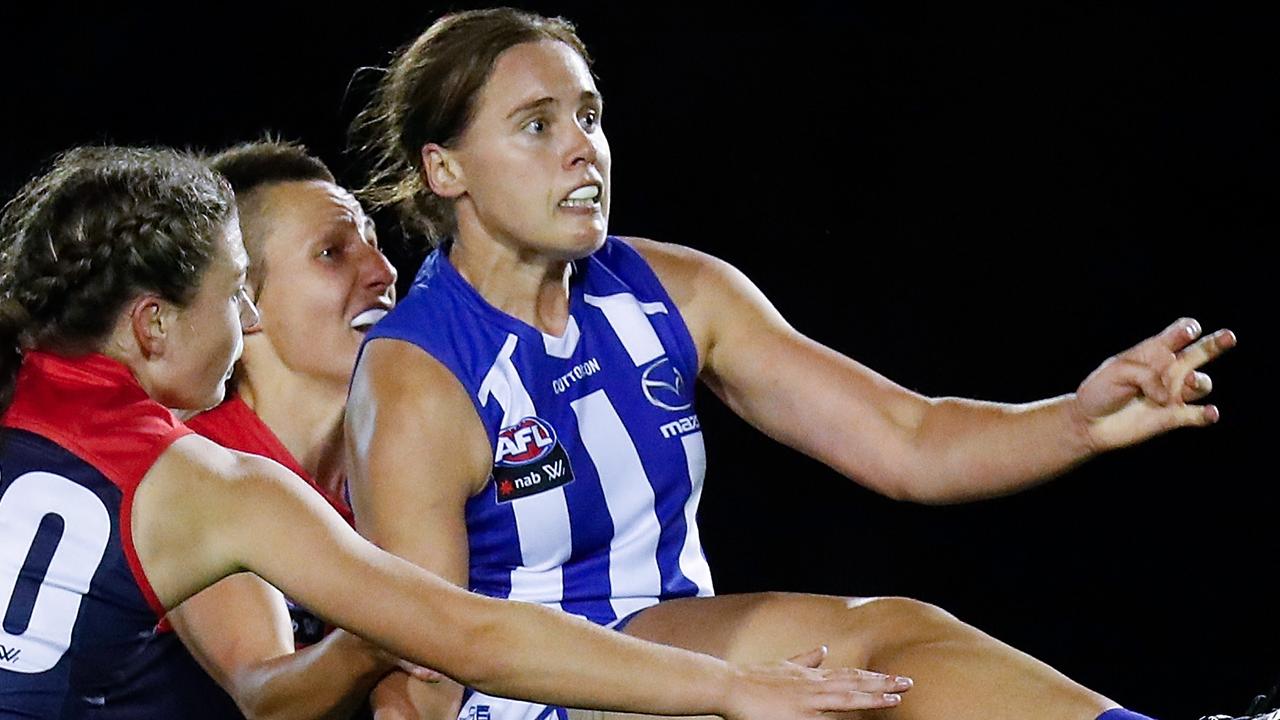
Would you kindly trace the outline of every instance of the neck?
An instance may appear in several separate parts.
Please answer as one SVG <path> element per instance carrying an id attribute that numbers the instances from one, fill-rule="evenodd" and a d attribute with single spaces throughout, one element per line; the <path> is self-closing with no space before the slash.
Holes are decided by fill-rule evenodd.
<path id="1" fill-rule="evenodd" d="M 343 418 L 347 394 L 346 384 L 330 379 L 321 379 L 294 372 L 282 367 L 274 357 L 261 361 L 259 353 L 249 353 L 247 347 L 242 361 L 242 376 L 238 391 L 244 401 L 274 433 L 321 488 L 333 493 L 341 493 L 345 477 L 343 437 Z"/>
<path id="2" fill-rule="evenodd" d="M 569 283 L 573 267 L 569 260 L 548 258 L 533 251 L 513 249 L 498 243 L 455 242 L 450 252 L 450 261 L 462 276 L 490 305 L 548 334 L 560 336 L 565 332 L 569 315 Z"/>

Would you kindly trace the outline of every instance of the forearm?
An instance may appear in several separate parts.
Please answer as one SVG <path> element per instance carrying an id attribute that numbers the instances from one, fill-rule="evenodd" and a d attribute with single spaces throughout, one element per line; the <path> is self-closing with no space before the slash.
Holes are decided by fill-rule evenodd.
<path id="1" fill-rule="evenodd" d="M 1011 493 L 1054 477 L 1095 454 L 1072 394 L 1027 404 L 990 403 L 958 398 L 931 399 L 910 436 L 893 484 L 895 497 L 926 503 L 951 503 Z"/>
<path id="2" fill-rule="evenodd" d="M 384 660 L 364 640 L 338 629 L 318 643 L 295 652 L 238 669 L 231 674 L 228 690 L 249 720 L 301 720 L 309 718 L 321 718 L 334 720 L 350 718 L 365 700 L 377 681 L 391 670 L 392 666 Z"/>
<path id="3" fill-rule="evenodd" d="M 458 675 L 464 683 L 490 694 L 518 697 L 567 706 L 674 715 L 727 714 L 728 690 L 734 671 L 726 664 L 713 657 L 641 641 L 599 627 L 577 617 L 532 604 L 486 601 L 485 620 L 477 625 L 470 642 L 477 652 L 493 661 L 474 665 L 476 672 Z"/>
<path id="4" fill-rule="evenodd" d="M 455 587 L 412 564 L 368 546 L 367 560 L 340 568 L 353 586 L 379 587 L 379 592 L 356 603 L 311 602 L 310 606 L 341 605 L 332 617 L 338 624 L 359 629 L 362 635 L 401 657 L 438 670 L 462 683 L 489 694 L 560 705 L 676 715 L 725 714 L 731 688 L 738 676 L 728 664 L 712 657 L 640 641 L 595 625 L 579 617 L 534 604 L 486 598 Z"/>

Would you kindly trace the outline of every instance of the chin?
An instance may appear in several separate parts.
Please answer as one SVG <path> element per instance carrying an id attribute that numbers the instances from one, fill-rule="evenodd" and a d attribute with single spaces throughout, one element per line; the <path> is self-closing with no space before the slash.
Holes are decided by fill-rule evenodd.
<path id="1" fill-rule="evenodd" d="M 565 259 L 570 260 L 578 260 L 589 256 L 599 250 L 605 242 L 606 234 L 604 226 L 589 232 L 575 234 L 569 243 Z"/>

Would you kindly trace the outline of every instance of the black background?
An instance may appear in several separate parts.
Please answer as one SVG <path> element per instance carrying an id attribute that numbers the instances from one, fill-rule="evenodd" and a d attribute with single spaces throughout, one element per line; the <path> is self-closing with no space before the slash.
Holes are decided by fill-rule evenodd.
<path id="1" fill-rule="evenodd" d="M 720 592 L 783 589 L 852 595 L 903 594 L 934 602 L 1135 709 L 1167 719 L 1238 710 L 1280 670 L 1279 617 L 1274 595 L 1276 474 L 1270 462 L 1273 336 L 1269 243 L 1275 241 L 1277 17 L 1222 3 L 1078 4 L 995 9 L 874 3 L 847 8 L 792 2 L 763 9 L 690 10 L 679 5 L 530 4 L 525 7 L 574 19 L 595 57 L 614 160 L 612 230 L 695 246 L 731 261 L 753 278 L 799 329 L 919 392 L 1021 402 L 1071 391 L 1099 362 L 1185 314 L 1238 331 L 1242 345 L 1212 367 L 1224 420 L 1212 429 L 1180 432 L 1093 461 L 1054 482 L 1014 497 L 963 506 L 928 509 L 880 499 L 747 428 L 707 394 L 701 409 L 710 462 L 701 523 Z M 428 3 L 362 2 L 338 10 L 196 3 L 162 12 L 49 5 L 0 9 L 5 131 L 0 149 L 0 190 L 6 198 L 56 151 L 80 142 L 155 143 L 211 148 L 256 137 L 264 127 L 304 141 L 343 173 L 344 128 L 362 97 L 361 82 L 344 102 L 354 68 L 380 64 L 446 8 Z M 392 252 L 406 281 L 422 253 L 406 245 Z"/>

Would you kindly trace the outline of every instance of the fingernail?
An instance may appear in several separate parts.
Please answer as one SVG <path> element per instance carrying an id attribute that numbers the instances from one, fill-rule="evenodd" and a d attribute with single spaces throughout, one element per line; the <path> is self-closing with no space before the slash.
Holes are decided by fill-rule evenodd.
<path id="1" fill-rule="evenodd" d="M 901 701 L 901 696 L 897 694 L 885 694 L 883 697 L 885 701 L 889 703 L 896 704 Z"/>
<path id="2" fill-rule="evenodd" d="M 895 676 L 894 681 L 896 686 L 902 689 L 907 689 L 913 687 L 913 682 L 911 678 L 902 676 Z"/>
<path id="3" fill-rule="evenodd" d="M 1193 338 L 1197 336 L 1200 332 L 1199 324 L 1193 321 L 1189 323 L 1186 330 L 1189 336 Z"/>
<path id="4" fill-rule="evenodd" d="M 1214 405 L 1209 405 L 1205 407 L 1205 418 L 1211 423 L 1215 423 L 1219 421 L 1220 415 L 1218 408 Z"/>

